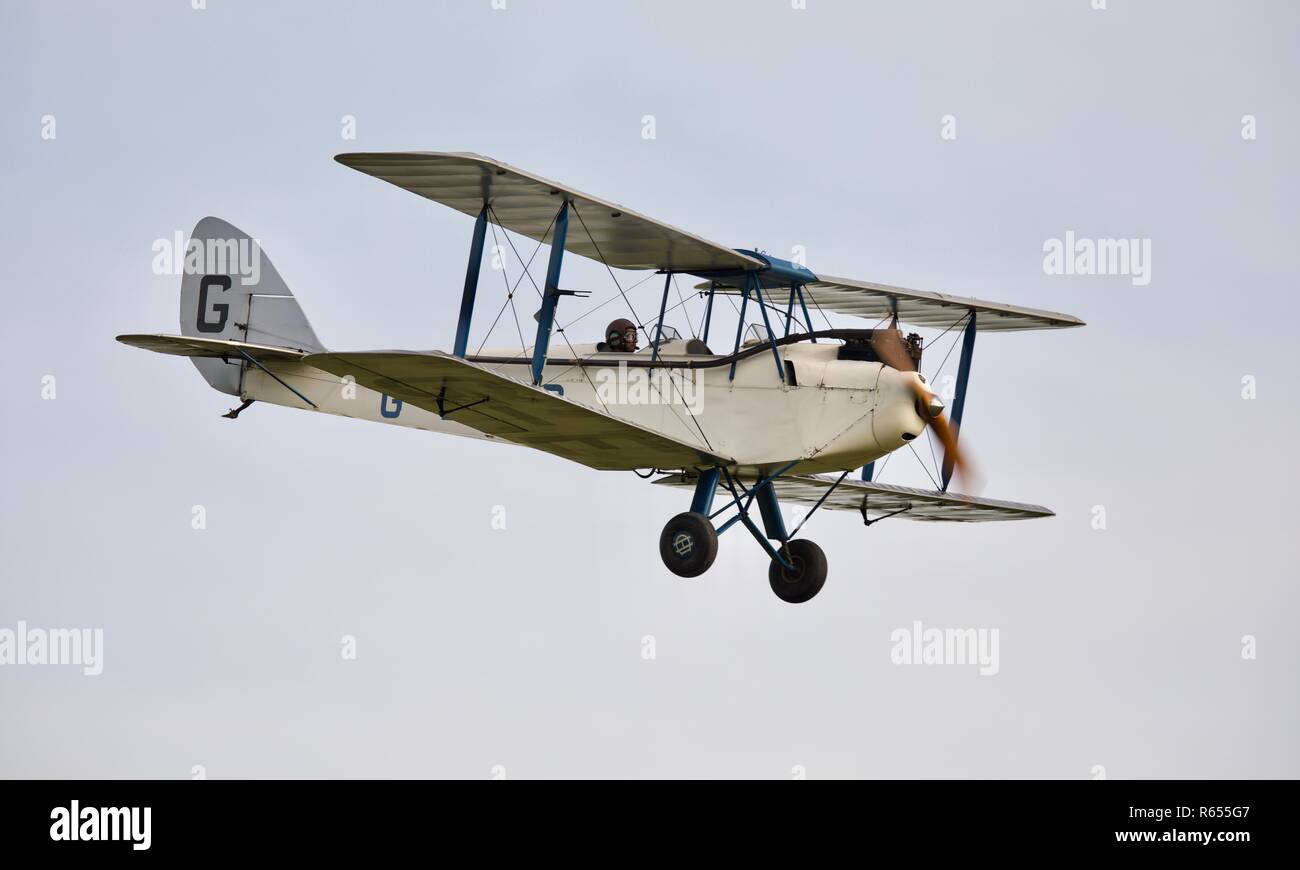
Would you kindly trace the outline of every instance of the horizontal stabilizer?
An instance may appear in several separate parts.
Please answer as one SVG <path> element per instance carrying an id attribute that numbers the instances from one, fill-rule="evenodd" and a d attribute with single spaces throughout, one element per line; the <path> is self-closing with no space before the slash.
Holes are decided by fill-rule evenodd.
<path id="1" fill-rule="evenodd" d="M 876 483 L 846 478 L 826 499 L 822 505 L 824 509 L 861 511 L 865 497 L 868 516 L 875 518 L 897 512 L 897 517 L 919 521 L 944 522 L 978 522 L 1028 519 L 1055 516 L 1051 510 L 1038 505 L 990 499 L 959 494 Z M 813 506 L 834 485 L 838 475 L 795 475 L 781 476 L 773 483 L 780 501 Z M 688 488 L 695 488 L 695 475 L 674 474 L 656 479 L 655 484 Z M 725 487 L 719 487 L 720 494 L 729 495 Z"/>
<path id="2" fill-rule="evenodd" d="M 130 346 L 165 354 L 196 358 L 226 358 L 242 360 L 241 350 L 260 362 L 275 360 L 300 360 L 306 355 L 305 351 L 281 347 L 274 347 L 232 340 L 215 339 L 161 334 L 130 334 L 117 336 L 116 340 Z"/>

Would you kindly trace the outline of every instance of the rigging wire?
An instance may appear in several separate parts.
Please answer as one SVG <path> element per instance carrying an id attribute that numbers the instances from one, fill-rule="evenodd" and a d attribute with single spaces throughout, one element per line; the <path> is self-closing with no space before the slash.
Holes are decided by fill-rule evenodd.
<path id="1" fill-rule="evenodd" d="M 600 260 L 607 270 L 632 313 L 634 321 L 642 331 L 646 331 L 641 319 L 635 310 L 614 273 L 605 258 L 602 251 L 587 227 L 575 202 L 572 206 L 574 214 L 578 216 L 579 221 L 592 244 Z"/>
<path id="2" fill-rule="evenodd" d="M 491 205 L 487 206 L 490 215 L 494 222 L 502 226 L 503 234 L 519 262 L 523 264 L 524 274 L 517 279 L 513 288 L 509 284 L 508 278 L 504 274 L 504 263 L 502 269 L 507 288 L 507 303 L 510 302 L 519 285 L 522 281 L 524 276 L 528 276 L 531 281 L 531 275 L 528 271 L 534 258 L 540 250 L 546 237 L 550 230 L 550 226 L 554 224 L 555 217 L 551 221 L 534 251 L 526 263 L 513 244 L 504 226 L 500 221 Z M 504 310 L 506 303 L 503 303 L 502 309 L 498 314 L 491 327 L 476 351 L 476 355 L 481 352 L 488 339 L 491 335 Z M 526 346 L 522 349 L 522 353 L 526 355 Z"/>
<path id="3" fill-rule="evenodd" d="M 671 274 L 671 282 L 678 295 L 680 306 L 684 306 L 686 301 L 683 297 L 680 288 L 677 283 L 676 278 L 676 274 Z M 688 326 L 693 338 L 698 338 L 698 334 L 695 329 L 689 313 L 689 309 L 684 309 L 683 312 L 688 322 Z"/>
<path id="4" fill-rule="evenodd" d="M 530 268 L 533 260 L 540 249 L 545 243 L 548 236 L 558 217 L 558 210 L 543 233 L 537 247 L 524 266 L 524 275 L 519 278 L 520 282 L 525 275 L 528 278 L 539 298 L 543 295 L 531 275 Z M 519 262 L 524 263 L 503 224 L 502 223 L 503 234 Z M 489 204 L 488 208 L 493 218 L 500 224 L 500 219 Z M 516 282 L 516 289 L 519 282 Z"/>
<path id="5" fill-rule="evenodd" d="M 510 289 L 508 276 L 505 269 L 505 264 L 501 263 L 501 270 L 507 290 L 507 294 L 506 299 L 510 306 L 514 319 L 521 348 L 521 354 L 527 354 L 527 345 L 520 326 L 517 311 L 513 299 L 514 293 Z M 494 250 L 499 249 L 495 223 L 489 222 L 491 228 L 494 244 Z"/>
<path id="6" fill-rule="evenodd" d="M 544 299 L 542 292 L 538 287 L 529 270 L 532 261 L 549 235 L 551 230 L 559 216 L 558 209 L 556 214 L 548 225 L 539 242 L 538 247 L 530 257 L 527 263 L 524 264 L 524 276 L 527 276 L 539 297 Z M 578 367 L 582 369 L 582 373 L 592 388 L 594 396 L 606 413 L 609 414 L 609 410 L 606 404 L 600 397 L 599 393 L 591 379 L 590 373 L 586 372 L 585 367 Z M 556 331 L 565 342 L 574 358 L 578 357 L 577 351 L 573 347 L 564 331 L 563 327 L 557 327 Z M 519 254 L 512 241 L 506 228 L 502 225 L 503 234 L 515 255 L 518 260 L 522 263 L 524 262 Z M 527 356 L 527 348 L 526 345 L 521 349 L 521 356 Z M 496 218 L 496 212 L 488 205 L 489 210 L 494 218 Z M 554 383 L 559 374 L 550 378 L 548 383 Z M 513 292 L 510 292 L 510 298 L 513 298 Z M 560 373 L 563 374 L 569 370 L 567 369 Z M 517 314 L 516 312 L 516 322 L 518 326 Z M 521 332 L 521 344 L 523 343 Z M 496 238 L 494 230 L 494 240 Z M 515 286 L 518 287 L 518 281 Z"/>
<path id="7" fill-rule="evenodd" d="M 941 373 L 957 344 L 961 334 L 957 333 L 942 361 L 931 376 L 931 383 L 937 383 Z M 932 427 L 927 427 L 927 437 L 934 466 L 938 475 L 942 477 L 942 467 L 936 456 L 934 443 L 935 437 Z M 966 323 L 971 316 L 969 313 L 965 316 L 952 324 L 932 341 L 936 342 L 940 340 L 956 326 Z"/>
<path id="8" fill-rule="evenodd" d="M 912 443 L 910 441 L 907 445 L 934 486 L 935 490 L 939 490 L 940 488 L 938 483 L 931 474 L 929 470 L 916 451 Z"/>
<path id="9" fill-rule="evenodd" d="M 822 309 L 815 296 L 811 292 L 805 293 L 805 299 L 809 298 L 812 299 L 814 307 L 821 313 L 823 319 L 826 323 L 828 328 L 834 328 L 830 322 L 828 317 Z M 804 289 L 807 290 L 806 286 Z"/>
<path id="10" fill-rule="evenodd" d="M 575 203 L 573 209 L 596 252 L 598 257 L 606 269 L 633 315 L 633 319 L 642 332 L 646 332 L 646 328 L 631 303 L 609 264 L 605 258 L 602 251 L 587 227 Z M 696 415 L 687 413 L 708 449 L 713 450 L 712 445 L 697 419 Z M 683 391 L 679 390 L 670 370 L 669 373 L 668 382 L 681 399 L 683 406 L 687 405 Z M 689 429 L 678 413 L 672 402 L 668 401 L 665 405 L 683 427 Z M 663 399 L 662 393 L 652 380 L 650 387 Z M 699 377 L 694 373 L 691 377 Z"/>
<path id="11" fill-rule="evenodd" d="M 606 299 L 572 320 L 565 324 L 564 328 L 567 329 L 601 308 L 615 301 L 619 298 L 617 295 L 612 295 Z M 646 283 L 649 279 L 654 277 L 657 273 L 651 272 L 639 281 L 627 288 L 627 292 L 631 292 L 640 286 Z"/>

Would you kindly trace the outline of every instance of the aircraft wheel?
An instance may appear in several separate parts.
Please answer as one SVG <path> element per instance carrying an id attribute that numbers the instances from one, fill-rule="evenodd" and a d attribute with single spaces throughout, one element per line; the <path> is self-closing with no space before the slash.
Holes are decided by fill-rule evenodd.
<path id="1" fill-rule="evenodd" d="M 674 517 L 666 524 L 661 534 L 659 547 L 662 560 L 667 568 L 680 577 L 694 577 L 704 573 L 714 562 L 718 549 L 717 532 L 706 517 L 698 513 L 686 512 Z"/>
<path id="2" fill-rule="evenodd" d="M 782 555 L 793 564 L 793 570 L 788 569 L 775 559 L 771 562 L 769 570 L 769 581 L 772 589 L 779 598 L 788 603 L 803 603 L 812 599 L 823 588 L 828 570 L 827 560 L 821 548 L 810 540 L 800 539 L 786 543 L 781 550 Z"/>

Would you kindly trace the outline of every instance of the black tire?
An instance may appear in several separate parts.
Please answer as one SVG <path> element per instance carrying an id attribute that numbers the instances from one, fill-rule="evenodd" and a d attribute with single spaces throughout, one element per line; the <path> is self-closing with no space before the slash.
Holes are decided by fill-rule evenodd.
<path id="1" fill-rule="evenodd" d="M 810 540 L 800 539 L 789 542 L 781 548 L 781 554 L 794 565 L 794 570 L 787 569 L 777 560 L 772 560 L 769 570 L 769 582 L 774 593 L 786 603 L 805 603 L 817 595 L 824 585 L 828 570 L 827 560 L 821 548 Z"/>
<path id="2" fill-rule="evenodd" d="M 670 571 L 681 577 L 694 577 L 704 573 L 714 562 L 718 549 L 717 532 L 706 517 L 698 513 L 686 512 L 673 517 L 665 526 L 661 534 L 659 547 L 662 560 Z"/>

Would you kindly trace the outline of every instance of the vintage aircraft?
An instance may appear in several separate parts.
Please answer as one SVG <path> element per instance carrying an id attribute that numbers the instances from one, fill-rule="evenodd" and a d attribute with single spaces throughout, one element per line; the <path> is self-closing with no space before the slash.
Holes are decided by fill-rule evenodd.
<path id="1" fill-rule="evenodd" d="M 1052 516 L 1044 507 L 948 492 L 950 479 L 966 467 L 957 443 L 976 333 L 1080 326 L 1078 318 L 1042 310 L 818 275 L 794 262 L 720 245 L 476 153 L 342 153 L 340 163 L 476 217 L 453 351 L 326 351 L 278 273 L 254 243 L 257 269 L 241 274 L 250 237 L 217 218 L 203 218 L 192 232 L 181 290 L 181 335 L 121 335 L 117 340 L 136 347 L 190 358 L 211 386 L 243 400 L 229 418 L 258 401 L 533 447 L 596 469 L 646 471 L 657 483 L 694 489 L 690 509 L 669 520 L 659 539 L 666 568 L 683 578 L 701 575 L 716 559 L 719 535 L 740 522 L 770 555 L 769 585 L 782 600 L 799 604 L 817 595 L 827 576 L 827 560 L 818 545 L 787 532 L 779 501 L 858 511 L 868 525 L 885 517 L 966 522 Z M 551 246 L 532 346 L 467 352 L 487 231 L 498 227 Z M 567 251 L 600 261 L 627 301 L 614 269 L 656 270 L 665 280 L 654 326 L 617 320 L 597 344 L 573 345 L 554 319 L 561 296 L 585 294 L 560 288 L 561 263 Z M 945 449 L 941 473 L 933 491 L 873 482 L 874 462 L 916 439 L 930 425 Z M 921 339 L 899 331 L 899 323 L 945 330 L 963 338 L 950 424 L 942 401 L 920 373 Z M 699 334 L 686 340 L 663 323 L 678 274 L 704 279 L 695 289 L 705 308 Z M 715 298 L 739 297 L 736 334 L 729 353 L 714 353 L 708 345 Z M 814 328 L 808 307 L 878 321 L 876 329 Z M 761 315 L 746 336 L 746 311 Z M 500 311 L 528 273 L 526 264 Z M 567 347 L 553 354 L 556 335 Z M 762 529 L 750 515 L 756 504 Z"/>

